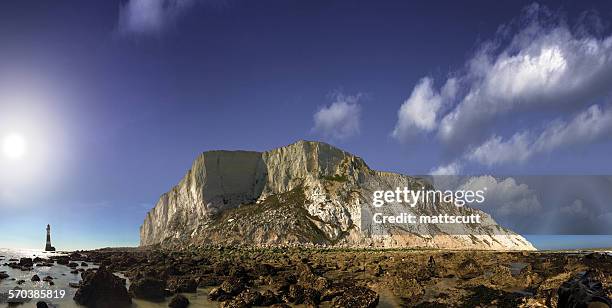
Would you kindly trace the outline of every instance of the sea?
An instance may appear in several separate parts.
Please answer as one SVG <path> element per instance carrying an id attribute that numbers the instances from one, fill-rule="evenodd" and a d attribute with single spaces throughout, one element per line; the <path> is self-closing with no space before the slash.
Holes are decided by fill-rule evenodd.
<path id="1" fill-rule="evenodd" d="M 51 307 L 84 307 L 76 303 L 73 299 L 77 289 L 69 286 L 70 283 L 79 283 L 82 275 L 69 273 L 73 270 L 66 266 L 57 264 L 49 267 L 39 267 L 35 266 L 31 271 L 23 271 L 19 269 L 13 269 L 5 265 L 9 259 L 32 258 L 47 258 L 51 256 L 66 254 L 61 252 L 45 252 L 41 250 L 25 249 L 10 249 L 0 248 L 0 272 L 5 272 L 10 277 L 0 280 L 0 308 L 10 307 L 5 299 L 8 295 L 9 291 L 18 287 L 24 290 L 52 290 L 54 297 L 57 293 L 58 298 L 50 299 L 32 299 L 16 307 L 36 307 L 37 301 L 45 301 Z M 190 300 L 190 307 L 218 307 L 219 303 L 208 300 L 207 296 L 211 289 L 199 289 L 197 293 L 182 294 Z M 137 299 L 133 299 L 132 307 L 137 308 L 167 308 L 170 298 L 162 302 L 151 302 Z M 34 282 L 30 280 L 34 275 L 38 275 L 41 280 L 45 277 L 50 276 L 53 278 L 54 286 L 44 281 Z M 129 280 L 121 273 L 114 273 L 118 276 L 127 280 L 127 287 L 129 287 Z M 77 267 L 85 269 L 96 268 L 96 264 L 88 264 L 87 267 Z M 17 285 L 18 280 L 25 280 L 25 284 Z M 59 298 L 61 294 L 65 295 L 61 298 Z"/>
<path id="2" fill-rule="evenodd" d="M 612 235 L 523 235 L 529 241 L 539 250 L 612 250 Z"/>

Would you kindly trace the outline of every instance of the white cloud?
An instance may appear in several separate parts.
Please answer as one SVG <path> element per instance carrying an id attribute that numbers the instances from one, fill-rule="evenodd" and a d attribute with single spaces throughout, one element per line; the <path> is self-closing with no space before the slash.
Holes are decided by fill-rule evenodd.
<path id="1" fill-rule="evenodd" d="M 334 95 L 335 100 L 331 105 L 320 108 L 314 115 L 314 124 L 313 131 L 321 134 L 325 137 L 340 140 L 349 138 L 359 134 L 360 130 L 361 107 L 359 103 L 360 95 L 353 96 L 340 94 Z"/>
<path id="2" fill-rule="evenodd" d="M 499 116 L 510 113 L 546 108 L 552 105 L 577 104 L 588 104 L 594 99 L 610 91 L 605 85 L 612 81 L 612 37 L 601 39 L 594 37 L 577 37 L 564 25 L 560 24 L 550 29 L 540 24 L 536 20 L 528 29 L 515 35 L 511 44 L 498 53 L 486 48 L 472 59 L 464 80 L 469 80 L 466 86 L 467 90 L 465 96 L 456 98 L 458 102 L 454 109 L 443 117 L 440 124 L 439 137 L 446 142 L 469 139 L 475 130 L 491 124 Z"/>
<path id="3" fill-rule="evenodd" d="M 535 155 L 541 153 L 547 153 L 559 148 L 573 145 L 582 144 L 608 137 L 612 134 L 612 112 L 610 108 L 603 110 L 596 104 L 574 116 L 570 121 L 557 120 L 550 123 L 536 136 L 533 132 L 526 131 L 515 133 L 510 139 L 505 141 L 500 136 L 494 136 L 469 152 L 466 157 L 470 160 L 489 166 L 513 162 L 523 162 Z"/>
<path id="4" fill-rule="evenodd" d="M 535 142 L 534 147 L 534 151 L 541 152 L 548 152 L 560 147 L 589 142 L 608 136 L 612 133 L 612 111 L 610 107 L 606 110 L 602 110 L 598 105 L 593 105 L 586 110 L 580 113 L 576 116 L 568 123 L 561 121 L 556 121 L 550 124 L 542 133 Z"/>
<path id="5" fill-rule="evenodd" d="M 435 176 L 454 175 L 458 175 L 460 172 L 461 174 L 462 166 L 459 162 L 453 162 L 447 165 L 438 166 L 438 167 L 433 169 L 428 173 L 431 175 Z"/>
<path id="6" fill-rule="evenodd" d="M 494 136 L 492 137 L 481 145 L 472 150 L 468 155 L 469 159 L 489 166 L 499 164 L 510 162 L 525 162 L 531 155 L 529 136 L 525 133 L 518 133 L 509 138 L 511 139 L 504 142 L 500 136 Z"/>
<path id="7" fill-rule="evenodd" d="M 164 30 L 175 22 L 179 17 L 196 3 L 207 3 L 211 0 L 130 0 L 120 7 L 118 27 L 119 33 L 123 35 L 150 36 L 160 35 Z M 216 3 L 221 1 L 212 1 Z"/>
<path id="8" fill-rule="evenodd" d="M 491 176 L 470 177 L 459 189 L 466 190 L 486 190 L 485 195 L 485 202 L 478 206 L 493 214 L 502 216 L 517 215 L 527 215 L 535 212 L 541 209 L 541 205 L 534 191 L 529 188 L 526 184 L 518 184 L 514 178 L 510 177 L 499 181 L 495 178 Z"/>
<path id="9" fill-rule="evenodd" d="M 427 77 L 420 80 L 413 90 L 409 98 L 403 103 L 398 112 L 398 120 L 392 134 L 393 137 L 401 141 L 406 140 L 420 131 L 431 131 L 436 129 L 438 113 L 448 97 L 454 96 L 456 91 L 456 80 L 452 78 L 448 80 L 440 92 L 433 89 L 433 80 Z"/>
<path id="10" fill-rule="evenodd" d="M 509 24 L 503 25 L 493 39 L 481 44 L 462 70 L 454 73 L 439 90 L 434 87 L 431 78 L 424 78 L 415 86 L 409 99 L 403 103 L 398 112 L 399 118 L 392 135 L 401 140 L 409 133 L 416 132 L 435 133 L 441 142 L 462 155 L 466 149 L 482 144 L 481 153 L 471 153 L 475 159 L 489 165 L 501 161 L 525 161 L 532 153 L 517 153 L 527 146 L 533 133 L 528 130 L 515 134 L 506 142 L 500 136 L 498 119 L 508 116 L 518 116 L 538 111 L 546 115 L 566 116 L 567 110 L 574 110 L 578 107 L 591 105 L 612 92 L 609 86 L 612 82 L 612 36 L 601 36 L 597 30 L 589 32 L 588 27 L 578 24 L 569 26 L 562 17 L 552 14 L 544 7 L 534 4 L 527 7 L 523 16 Z M 550 127 L 545 131 L 559 138 L 538 142 L 539 151 L 547 151 L 572 143 L 572 138 L 596 134 L 595 130 L 584 126 L 565 129 L 561 127 L 556 130 Z M 498 159 L 490 160 L 482 155 L 492 151 Z M 444 94 L 446 83 L 454 83 L 453 90 Z M 511 146 L 518 146 L 519 150 L 507 151 Z M 558 108 L 563 106 L 572 108 Z"/>

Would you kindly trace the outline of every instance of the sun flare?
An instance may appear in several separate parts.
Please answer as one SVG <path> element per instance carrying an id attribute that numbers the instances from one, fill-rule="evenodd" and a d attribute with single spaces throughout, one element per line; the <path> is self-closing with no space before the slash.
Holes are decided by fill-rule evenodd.
<path id="1" fill-rule="evenodd" d="M 2 150 L 5 156 L 9 158 L 16 159 L 20 158 L 24 156 L 26 152 L 26 141 L 21 135 L 17 134 L 11 134 L 4 137 L 2 143 Z"/>

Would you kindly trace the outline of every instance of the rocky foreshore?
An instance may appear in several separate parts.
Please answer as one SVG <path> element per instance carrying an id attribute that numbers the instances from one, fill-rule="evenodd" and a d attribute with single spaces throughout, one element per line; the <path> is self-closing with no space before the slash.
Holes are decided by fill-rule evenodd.
<path id="1" fill-rule="evenodd" d="M 169 307 L 187 307 L 190 301 L 182 294 L 206 291 L 209 300 L 217 302 L 220 307 L 240 307 L 265 306 L 284 307 L 302 305 L 310 307 L 569 307 L 563 303 L 581 301 L 605 301 L 612 296 L 612 256 L 604 253 L 458 251 L 414 250 L 375 250 L 276 248 L 242 248 L 208 247 L 188 250 L 174 251 L 158 249 L 110 249 L 80 252 L 43 259 L 23 259 L 10 261 L 4 265 L 27 270 L 39 264 L 80 268 L 82 279 L 74 298 L 77 303 L 90 307 L 114 307 L 129 306 L 133 299 L 169 302 Z M 88 263 L 97 268 L 84 269 L 82 265 Z"/>

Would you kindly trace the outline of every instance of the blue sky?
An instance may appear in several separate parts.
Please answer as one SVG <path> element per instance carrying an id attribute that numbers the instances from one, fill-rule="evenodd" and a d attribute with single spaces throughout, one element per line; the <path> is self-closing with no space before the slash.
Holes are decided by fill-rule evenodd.
<path id="1" fill-rule="evenodd" d="M 56 246 L 64 248 L 134 245 L 138 243 L 138 226 L 161 194 L 178 182 L 199 152 L 214 149 L 266 150 L 302 139 L 324 140 L 364 158 L 372 168 L 411 174 L 441 173 L 445 174 L 576 175 L 611 174 L 612 108 L 609 104 L 612 80 L 612 50 L 611 27 L 612 4 L 606 1 L 508 2 L 473 1 L 468 4 L 455 2 L 357 1 L 221 1 L 132 0 L 89 3 L 78 1 L 13 1 L 0 3 L 0 138 L 16 134 L 25 139 L 27 151 L 18 159 L 0 158 L 0 246 L 38 247 L 43 242 L 45 223 L 52 223 Z M 496 180 L 523 201 L 524 186 Z M 558 206 L 581 211 L 574 199 Z"/>

